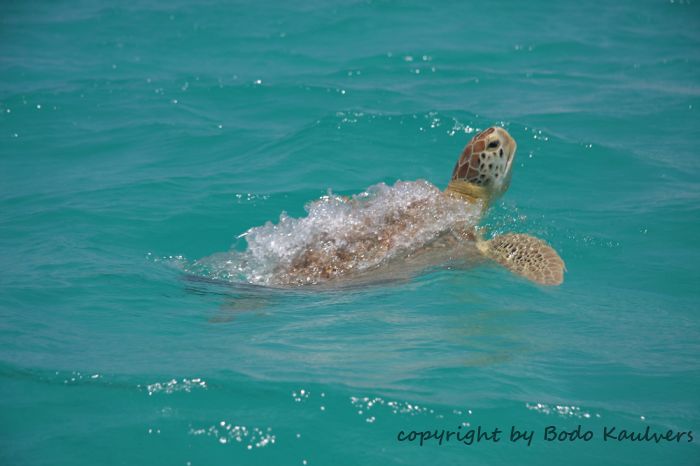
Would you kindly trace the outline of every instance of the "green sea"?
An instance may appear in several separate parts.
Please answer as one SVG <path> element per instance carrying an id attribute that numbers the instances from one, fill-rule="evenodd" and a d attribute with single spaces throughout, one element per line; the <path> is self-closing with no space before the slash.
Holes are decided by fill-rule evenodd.
<path id="1" fill-rule="evenodd" d="M 426 1 L 342 0 L 292 2 L 35 0 L 0 2 L 0 465 L 430 465 L 698 465 L 700 454 L 700 1 L 684 0 L 430 2 Z M 460 151 L 478 131 L 503 125 L 518 143 L 511 186 L 480 221 L 489 235 L 516 231 L 543 238 L 560 253 L 568 268 L 563 286 L 539 287 L 491 263 L 460 270 L 437 266 L 407 278 L 346 287 L 269 287 L 254 278 L 259 265 L 226 276 L 207 272 L 201 263 L 230 267 L 252 250 L 246 233 L 296 222 L 288 237 L 293 241 L 321 227 L 305 224 L 321 197 L 393 188 L 400 181 L 425 180 L 444 190 Z M 257 247 L 287 249 L 261 234 L 255 237 Z M 531 437 L 514 441 L 512 428 Z"/>

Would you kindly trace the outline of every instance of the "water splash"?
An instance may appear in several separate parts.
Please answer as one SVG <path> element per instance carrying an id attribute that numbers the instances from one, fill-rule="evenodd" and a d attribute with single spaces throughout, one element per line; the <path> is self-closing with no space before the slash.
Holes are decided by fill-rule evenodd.
<path id="1" fill-rule="evenodd" d="M 456 227 L 475 226 L 480 207 L 443 195 L 437 187 L 425 181 L 398 182 L 391 186 L 382 183 L 372 186 L 365 191 L 350 198 L 330 194 L 306 205 L 307 217 L 294 218 L 282 213 L 277 224 L 270 222 L 262 226 L 252 228 L 243 234 L 247 243 L 247 250 L 216 254 L 197 261 L 187 271 L 217 279 L 271 286 L 315 284 L 372 270 L 394 259 L 407 256 Z"/>

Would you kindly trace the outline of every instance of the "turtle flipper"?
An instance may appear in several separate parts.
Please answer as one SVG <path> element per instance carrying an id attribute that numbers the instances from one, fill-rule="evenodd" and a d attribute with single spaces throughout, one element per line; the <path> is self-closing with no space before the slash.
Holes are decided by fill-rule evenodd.
<path id="1" fill-rule="evenodd" d="M 554 249 L 541 239 L 529 235 L 512 233 L 497 236 L 490 241 L 478 241 L 477 246 L 483 254 L 502 265 L 514 273 L 542 285 L 560 285 L 563 281 L 565 268 L 565 264 Z"/>

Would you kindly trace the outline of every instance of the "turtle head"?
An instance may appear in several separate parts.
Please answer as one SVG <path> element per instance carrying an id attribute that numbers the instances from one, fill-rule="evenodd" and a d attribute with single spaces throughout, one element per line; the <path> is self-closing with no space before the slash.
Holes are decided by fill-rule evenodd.
<path id="1" fill-rule="evenodd" d="M 453 192 L 488 201 L 501 195 L 507 190 L 510 184 L 512 166 L 517 146 L 514 140 L 504 128 L 498 127 L 491 127 L 474 136 L 462 152 L 454 168 L 447 190 Z"/>

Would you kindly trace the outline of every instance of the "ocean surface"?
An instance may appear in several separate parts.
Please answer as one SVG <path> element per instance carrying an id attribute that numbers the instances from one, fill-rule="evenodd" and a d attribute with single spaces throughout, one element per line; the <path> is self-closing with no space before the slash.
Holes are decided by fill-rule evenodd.
<path id="1" fill-rule="evenodd" d="M 2 1 L 0 16 L 0 465 L 410 465 L 445 464 L 698 465 L 700 454 L 700 2 L 683 0 L 431 2 L 426 1 L 184 2 Z M 559 251 L 568 268 L 563 286 L 542 288 L 488 263 L 465 269 L 434 267 L 411 277 L 347 287 L 268 287 L 251 278 L 272 260 L 246 269 L 233 264 L 248 248 L 246 231 L 292 221 L 291 241 L 324 223 L 307 221 L 305 206 L 324 197 L 394 189 L 397 181 L 425 180 L 444 190 L 458 154 L 476 132 L 493 125 L 505 126 L 518 143 L 511 188 L 480 221 L 489 235 L 513 231 L 539 236 Z M 511 427 L 533 433 L 532 441 L 510 442 Z M 273 236 L 258 234 L 257 247 L 272 247 Z M 442 442 L 423 433 L 458 432 Z M 551 429 L 575 439 L 551 440 Z M 625 438 L 622 429 L 646 438 Z M 330 223 L 339 211 L 324 212 Z"/>

